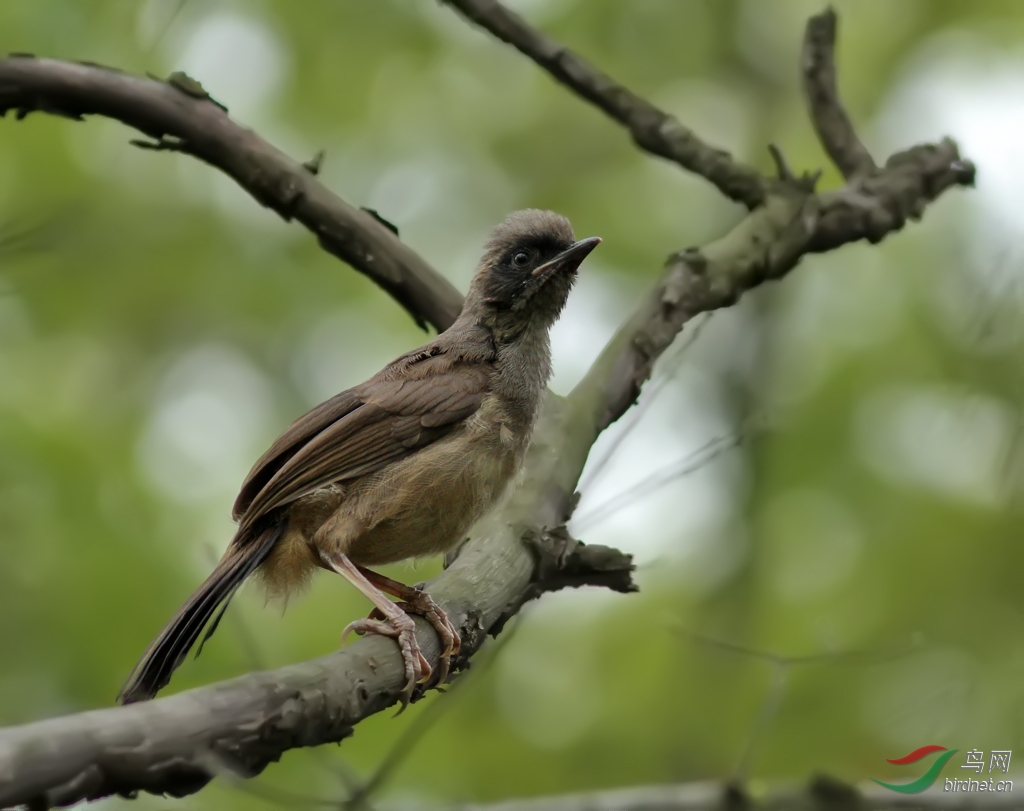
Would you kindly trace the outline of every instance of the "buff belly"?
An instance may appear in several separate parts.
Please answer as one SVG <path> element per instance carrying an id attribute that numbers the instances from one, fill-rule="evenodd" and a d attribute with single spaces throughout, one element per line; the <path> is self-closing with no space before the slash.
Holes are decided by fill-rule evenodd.
<path id="1" fill-rule="evenodd" d="M 320 551 L 346 554 L 358 565 L 373 566 L 443 553 L 461 541 L 470 529 L 501 497 L 516 474 L 522 451 L 500 440 L 462 431 L 378 472 L 346 486 L 333 486 L 309 495 L 296 504 L 291 513 L 304 519 L 292 521 L 259 572 L 270 597 L 285 598 L 302 587 L 321 564 Z M 478 443 L 487 443 L 482 454 Z"/>

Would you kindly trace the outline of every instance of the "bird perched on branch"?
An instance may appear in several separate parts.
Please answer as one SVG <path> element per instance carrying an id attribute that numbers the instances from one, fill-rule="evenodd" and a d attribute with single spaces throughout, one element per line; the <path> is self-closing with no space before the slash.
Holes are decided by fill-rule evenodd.
<path id="1" fill-rule="evenodd" d="M 246 578 L 255 573 L 272 597 L 286 597 L 301 588 L 318 568 L 339 573 L 372 602 L 374 611 L 344 630 L 395 637 L 406 669 L 405 702 L 417 684 L 429 681 L 433 670 L 420 650 L 409 613 L 424 615 L 441 637 L 440 682 L 447 676 L 449 659 L 461 645 L 456 627 L 427 593 L 380 575 L 367 567 L 441 553 L 460 542 L 473 523 L 495 504 L 515 476 L 525 454 L 550 373 L 549 331 L 563 308 L 581 262 L 601 241 L 597 237 L 576 241 L 568 219 L 548 211 L 528 210 L 513 213 L 493 231 L 457 321 L 429 343 L 398 358 L 365 382 L 331 398 L 294 422 L 257 462 L 243 484 L 232 511 L 239 528 L 214 571 L 170 620 L 133 670 L 118 698 L 123 704 L 148 699 L 164 687 L 205 628 L 204 642 L 214 631 L 230 599 Z"/>

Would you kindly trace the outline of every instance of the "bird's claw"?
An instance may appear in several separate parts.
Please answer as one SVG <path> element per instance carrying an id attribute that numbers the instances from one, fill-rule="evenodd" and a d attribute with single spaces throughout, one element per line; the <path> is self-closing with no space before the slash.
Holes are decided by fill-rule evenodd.
<path id="1" fill-rule="evenodd" d="M 439 658 L 435 687 L 445 683 L 449 674 L 451 657 L 458 654 L 461 648 L 461 640 L 457 629 L 444 612 L 427 593 L 419 589 L 413 589 L 411 594 L 406 594 L 406 599 L 395 604 L 407 614 L 416 614 L 424 617 L 438 633 L 442 648 Z M 375 606 L 365 622 L 379 622 L 387 620 L 384 613 Z"/>
<path id="2" fill-rule="evenodd" d="M 378 619 L 372 616 L 352 622 L 343 630 L 341 642 L 344 642 L 349 633 L 363 634 L 372 633 L 396 639 L 402 656 L 406 679 L 406 683 L 401 694 L 402 706 L 399 713 L 408 705 L 417 685 L 425 684 L 430 680 L 433 673 L 432 667 L 423 655 L 415 636 L 415 624 L 406 614 L 392 619 Z"/>

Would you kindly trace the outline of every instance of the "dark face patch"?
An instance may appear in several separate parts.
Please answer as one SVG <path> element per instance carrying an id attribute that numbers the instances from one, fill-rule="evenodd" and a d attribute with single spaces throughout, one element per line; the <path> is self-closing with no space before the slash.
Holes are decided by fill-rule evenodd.
<path id="1" fill-rule="evenodd" d="M 579 264 L 600 240 L 594 238 L 576 243 L 570 223 L 565 217 L 549 211 L 526 210 L 512 213 L 493 232 L 485 247 L 485 252 L 468 294 L 463 313 L 471 313 L 476 322 L 490 326 L 497 340 L 514 340 L 528 330 L 547 329 L 554 323 L 563 308 L 576 277 Z"/>
<path id="2" fill-rule="evenodd" d="M 509 309 L 525 303 L 550 282 L 554 281 L 548 274 L 534 275 L 534 271 L 572 246 L 572 241 L 563 241 L 553 236 L 540 235 L 527 237 L 508 246 L 491 269 L 484 281 L 485 293 L 488 300 L 500 308 Z M 550 275 L 555 276 L 566 272 L 556 269 Z"/>
<path id="3" fill-rule="evenodd" d="M 537 210 L 526 210 L 513 213 L 495 229 L 486 246 L 486 251 L 482 261 L 480 282 L 485 300 L 501 309 L 518 308 L 533 297 L 553 279 L 543 276 L 533 276 L 533 271 L 574 244 L 573 230 L 567 219 L 553 212 Z"/>

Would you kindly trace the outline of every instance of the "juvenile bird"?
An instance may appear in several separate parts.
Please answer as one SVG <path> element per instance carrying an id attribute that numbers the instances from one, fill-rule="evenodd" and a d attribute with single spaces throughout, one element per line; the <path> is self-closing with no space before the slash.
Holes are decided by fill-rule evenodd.
<path id="1" fill-rule="evenodd" d="M 287 597 L 301 588 L 318 568 L 340 573 L 375 606 L 369 617 L 351 623 L 344 631 L 379 633 L 397 639 L 407 676 L 404 698 L 433 674 L 416 640 L 410 612 L 424 616 L 440 635 L 442 681 L 461 642 L 456 628 L 428 594 L 379 574 L 366 567 L 441 553 L 453 547 L 506 490 L 522 462 L 550 374 L 549 330 L 562 310 L 581 261 L 602 241 L 597 237 L 576 241 L 569 220 L 550 211 L 528 210 L 512 213 L 491 235 L 457 321 L 429 343 L 396 359 L 367 381 L 329 399 L 295 421 L 253 466 L 232 509 L 238 528 L 216 568 L 166 625 L 131 673 L 118 698 L 123 704 L 152 698 L 167 683 L 205 627 L 211 636 L 232 596 L 249 575 L 257 574 L 271 597 Z"/>

